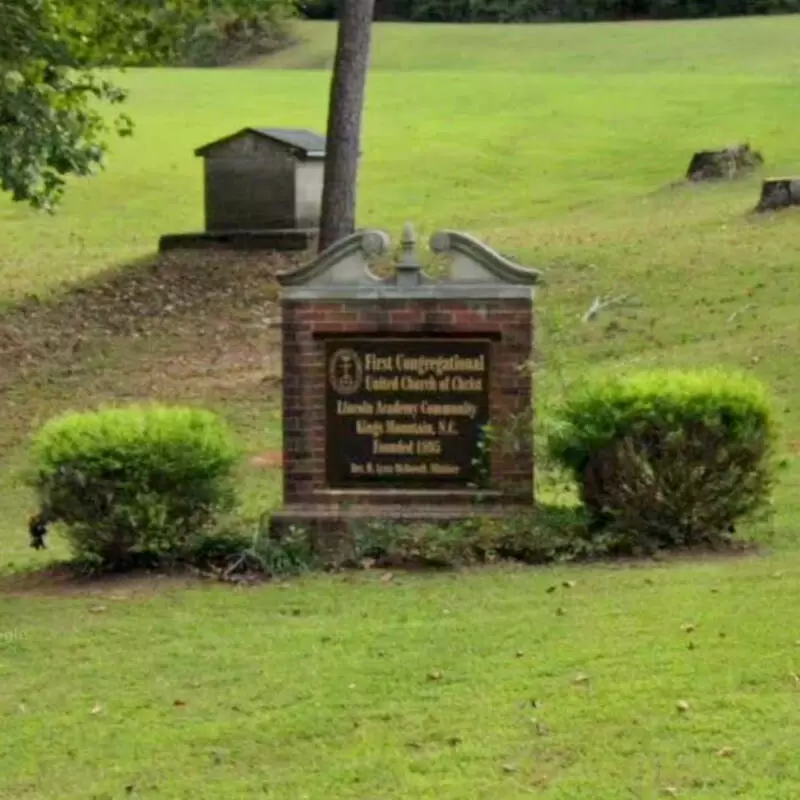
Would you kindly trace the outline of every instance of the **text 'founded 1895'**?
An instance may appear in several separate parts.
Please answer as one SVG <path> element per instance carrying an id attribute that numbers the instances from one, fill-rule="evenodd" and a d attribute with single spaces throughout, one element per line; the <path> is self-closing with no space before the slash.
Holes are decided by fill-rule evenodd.
<path id="1" fill-rule="evenodd" d="M 431 339 L 340 339 L 326 342 L 326 465 L 328 485 L 335 488 L 383 485 L 406 487 L 466 486 L 477 481 L 480 438 L 489 416 L 489 340 Z"/>

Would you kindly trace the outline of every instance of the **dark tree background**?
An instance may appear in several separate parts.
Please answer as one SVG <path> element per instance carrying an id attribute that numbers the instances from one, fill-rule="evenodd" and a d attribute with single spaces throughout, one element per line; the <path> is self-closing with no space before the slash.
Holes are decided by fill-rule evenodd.
<path id="1" fill-rule="evenodd" d="M 375 0 L 375 20 L 466 23 L 475 22 L 511 23 L 516 22 L 570 21 L 580 22 L 649 19 L 671 19 L 780 14 L 800 12 L 800 0 Z M 301 13 L 308 18 L 327 19 L 337 18 L 342 0 L 306 0 L 300 4 Z"/>

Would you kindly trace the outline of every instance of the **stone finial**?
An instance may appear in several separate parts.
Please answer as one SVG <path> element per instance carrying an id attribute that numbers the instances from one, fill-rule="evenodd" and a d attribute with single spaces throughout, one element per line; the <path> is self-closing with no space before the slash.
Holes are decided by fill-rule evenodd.
<path id="1" fill-rule="evenodd" d="M 405 223 L 402 230 L 401 241 L 401 253 L 396 265 L 396 284 L 400 287 L 409 287 L 418 285 L 422 278 L 422 267 L 416 255 L 417 236 L 411 223 Z"/>

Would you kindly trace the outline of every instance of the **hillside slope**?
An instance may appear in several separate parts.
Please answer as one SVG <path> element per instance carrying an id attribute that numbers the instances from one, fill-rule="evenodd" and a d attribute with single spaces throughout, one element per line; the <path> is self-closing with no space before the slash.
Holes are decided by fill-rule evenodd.
<path id="1" fill-rule="evenodd" d="M 800 439 L 800 381 L 794 355 L 799 332 L 796 243 L 800 214 L 753 217 L 760 176 L 720 186 L 677 186 L 693 151 L 748 139 L 764 152 L 770 174 L 800 171 L 797 37 L 800 17 L 654 25 L 483 27 L 377 25 L 374 66 L 369 85 L 359 212 L 360 225 L 382 227 L 396 237 L 403 222 L 411 219 L 424 237 L 439 227 L 463 228 L 546 273 L 547 286 L 539 295 L 537 404 L 544 411 L 571 378 L 591 368 L 620 370 L 654 364 L 695 365 L 720 363 L 754 371 L 774 387 L 785 422 L 784 441 L 788 450 Z M 331 51 L 331 25 L 307 25 L 311 42 L 271 58 L 260 70 L 142 70 L 125 75 L 138 135 L 116 145 L 106 174 L 72 186 L 64 209 L 54 219 L 0 202 L 0 402 L 3 490 L 11 485 L 9 466 L 22 464 L 25 435 L 45 416 L 61 408 L 154 396 L 210 404 L 230 415 L 254 452 L 278 446 L 274 263 L 265 258 L 183 256 L 176 262 L 150 262 L 159 234 L 202 226 L 201 164 L 191 155 L 195 147 L 244 125 L 303 126 L 324 131 L 329 74 L 321 69 L 270 69 L 313 65 L 310 54 Z M 26 557 L 23 525 L 28 496 L 20 490 L 8 494 L 9 523 L 0 533 L 9 560 Z M 637 303 L 584 325 L 580 316 L 596 296 L 630 294 Z M 799 483 L 795 460 L 784 481 L 780 529 L 795 530 L 790 500 Z M 277 476 L 252 475 L 253 503 L 274 503 Z"/>

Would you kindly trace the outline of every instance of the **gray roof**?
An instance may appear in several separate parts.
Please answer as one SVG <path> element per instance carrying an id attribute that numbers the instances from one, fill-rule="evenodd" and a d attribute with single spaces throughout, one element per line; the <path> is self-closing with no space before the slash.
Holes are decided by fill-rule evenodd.
<path id="1" fill-rule="evenodd" d="M 326 147 L 326 137 L 305 129 L 261 128 L 247 127 L 233 134 L 211 142 L 195 150 L 195 156 L 204 156 L 214 147 L 228 141 L 246 134 L 251 134 L 264 137 L 283 145 L 302 159 L 317 159 L 325 157 Z"/>

